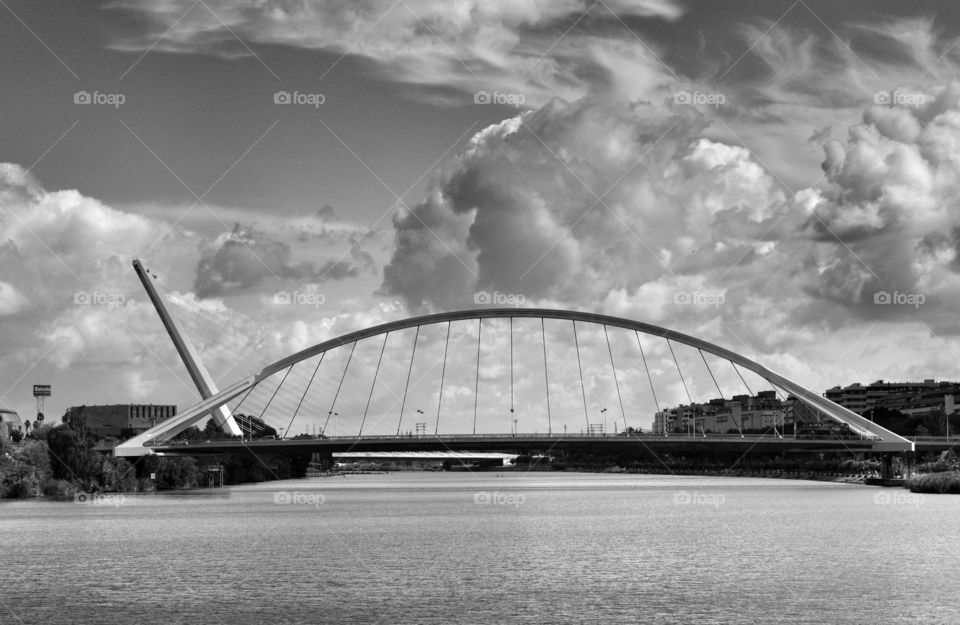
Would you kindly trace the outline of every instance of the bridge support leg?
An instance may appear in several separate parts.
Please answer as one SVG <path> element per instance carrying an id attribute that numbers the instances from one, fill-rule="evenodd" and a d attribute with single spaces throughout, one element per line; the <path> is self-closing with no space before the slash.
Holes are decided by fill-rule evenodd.
<path id="1" fill-rule="evenodd" d="M 913 476 L 916 470 L 916 452 L 912 451 L 903 453 L 902 472 L 904 478 L 909 478 Z"/>
<path id="2" fill-rule="evenodd" d="M 881 455 L 881 479 L 889 479 L 893 478 L 893 461 L 894 455 L 890 453 L 885 453 Z"/>

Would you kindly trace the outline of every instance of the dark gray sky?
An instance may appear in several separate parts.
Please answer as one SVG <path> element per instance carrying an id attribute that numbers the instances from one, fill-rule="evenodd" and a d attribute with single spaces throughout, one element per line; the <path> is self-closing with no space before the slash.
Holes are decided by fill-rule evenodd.
<path id="1" fill-rule="evenodd" d="M 427 0 L 347 2 L 187 0 L 40 3 L 4 0 L 0 11 L 0 278 L 0 402 L 29 414 L 31 384 L 54 383 L 53 414 L 79 402 L 172 401 L 186 406 L 195 395 L 128 267 L 141 256 L 170 287 L 203 299 L 249 336 L 251 327 L 271 330 L 266 346 L 244 359 L 245 373 L 275 356 L 365 324 L 427 310 L 470 307 L 478 289 L 523 295 L 527 303 L 607 312 L 670 325 L 741 350 L 816 388 L 880 377 L 958 377 L 956 244 L 960 130 L 956 91 L 960 10 L 956 3 L 883 1 L 617 2 L 444 3 Z M 324 297 L 320 306 L 277 307 L 275 294 L 300 291 Z M 921 305 L 874 303 L 877 292 L 924 298 Z M 723 298 L 723 306 L 678 304 L 682 293 Z M 301 103 L 275 103 L 278 92 L 301 98 Z M 225 347 L 213 345 L 209 358 L 226 358 Z"/>

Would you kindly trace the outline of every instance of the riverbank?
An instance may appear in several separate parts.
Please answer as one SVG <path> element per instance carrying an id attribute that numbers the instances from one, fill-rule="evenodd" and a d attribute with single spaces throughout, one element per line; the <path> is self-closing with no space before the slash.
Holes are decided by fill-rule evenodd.
<path id="1" fill-rule="evenodd" d="M 683 469 L 637 470 L 633 469 L 625 470 L 600 470 L 572 468 L 567 468 L 566 472 L 632 474 L 665 475 L 703 477 L 758 478 L 768 479 L 801 480 L 857 484 L 864 484 L 866 478 L 875 476 L 871 474 L 820 473 L 797 471 L 776 471 L 772 470 L 756 471 L 703 470 Z"/>

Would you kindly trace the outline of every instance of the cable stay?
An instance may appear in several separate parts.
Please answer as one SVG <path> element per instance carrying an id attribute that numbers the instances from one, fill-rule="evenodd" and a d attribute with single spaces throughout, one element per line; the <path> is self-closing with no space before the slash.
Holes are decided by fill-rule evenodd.
<path id="1" fill-rule="evenodd" d="M 474 409 L 472 433 L 476 435 L 476 426 L 478 411 L 479 387 L 480 361 L 482 329 L 482 317 L 478 321 L 478 332 L 476 364 L 475 394 L 474 397 Z"/>
<path id="2" fill-rule="evenodd" d="M 548 421 L 548 435 L 552 434 L 552 427 L 551 412 L 549 390 L 549 386 L 547 352 L 546 344 L 544 319 L 541 317 L 542 344 L 543 348 L 544 364 L 544 374 L 546 394 L 546 402 Z"/>
<path id="3" fill-rule="evenodd" d="M 398 421 L 397 436 L 399 436 L 402 422 L 403 414 L 407 397 L 412 369 L 421 326 L 418 325 L 416 328 L 407 375 L 402 402 L 401 401 L 400 413 Z"/>
<path id="4" fill-rule="evenodd" d="M 441 374 L 440 387 L 438 395 L 438 402 L 437 415 L 435 429 L 435 437 L 439 432 L 439 423 L 442 401 L 442 395 L 443 391 L 446 365 L 449 340 L 452 322 L 447 322 L 448 327 L 447 330 L 444 350 L 442 370 Z"/>
<path id="5" fill-rule="evenodd" d="M 714 383 L 719 395 L 722 400 L 726 401 L 726 400 L 709 365 L 706 360 L 702 350 L 698 348 L 698 351 L 707 369 L 710 376 Z M 738 432 L 743 439 L 743 434 L 740 423 L 734 418 L 734 422 L 737 427 Z"/>
<path id="6" fill-rule="evenodd" d="M 577 336 L 576 324 L 576 320 L 570 320 L 573 326 L 573 330 L 575 342 L 575 349 L 577 356 L 578 368 L 583 401 L 584 413 L 587 428 L 586 432 L 589 432 L 590 428 L 589 418 L 587 408 L 587 403 L 580 355 L 579 344 Z"/>
<path id="7" fill-rule="evenodd" d="M 358 434 L 358 436 L 362 436 L 363 429 L 370 405 L 375 387 L 386 344 L 390 333 L 388 332 L 384 334 L 384 338 L 375 373 L 362 418 Z"/>
<path id="8" fill-rule="evenodd" d="M 327 429 L 330 419 L 334 412 L 335 405 L 337 400 L 345 378 L 357 344 L 357 340 L 352 343 L 351 351 L 349 355 L 342 375 L 335 394 L 323 428 L 323 433 L 326 434 Z"/>
<path id="9" fill-rule="evenodd" d="M 655 389 L 642 346 L 639 335 L 639 332 L 635 331 L 635 333 L 646 373 L 651 390 L 652 395 L 655 403 L 656 411 L 663 417 L 656 394 Z"/>
<path id="10" fill-rule="evenodd" d="M 288 424 L 286 431 L 290 433 L 293 421 L 297 416 L 305 398 L 311 387 L 322 362 L 325 356 L 326 352 L 322 352 L 309 381 L 306 386 L 294 412 Z"/>
<path id="11" fill-rule="evenodd" d="M 624 425 L 624 431 L 626 432 L 627 428 L 623 400 L 621 393 L 617 376 L 617 371 L 614 362 L 606 324 L 603 324 L 603 328 L 607 346 L 611 365 L 621 410 L 621 414 Z"/>

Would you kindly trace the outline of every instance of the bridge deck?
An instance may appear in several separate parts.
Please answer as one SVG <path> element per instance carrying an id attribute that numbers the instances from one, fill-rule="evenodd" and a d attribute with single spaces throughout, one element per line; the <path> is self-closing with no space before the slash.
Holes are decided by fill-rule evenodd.
<path id="1" fill-rule="evenodd" d="M 486 451 L 490 452 L 565 451 L 572 449 L 618 452 L 631 449 L 670 452 L 715 450 L 743 452 L 834 452 L 839 451 L 862 452 L 893 452 L 906 450 L 881 441 L 867 439 L 805 438 L 747 435 L 693 437 L 681 435 L 617 436 L 483 434 L 477 435 L 404 436 L 350 436 L 322 438 L 242 441 L 236 440 L 221 440 L 149 446 L 154 452 L 176 454 L 200 454 L 233 453 L 244 449 L 265 454 L 295 454 L 316 452 L 373 451 Z"/>

